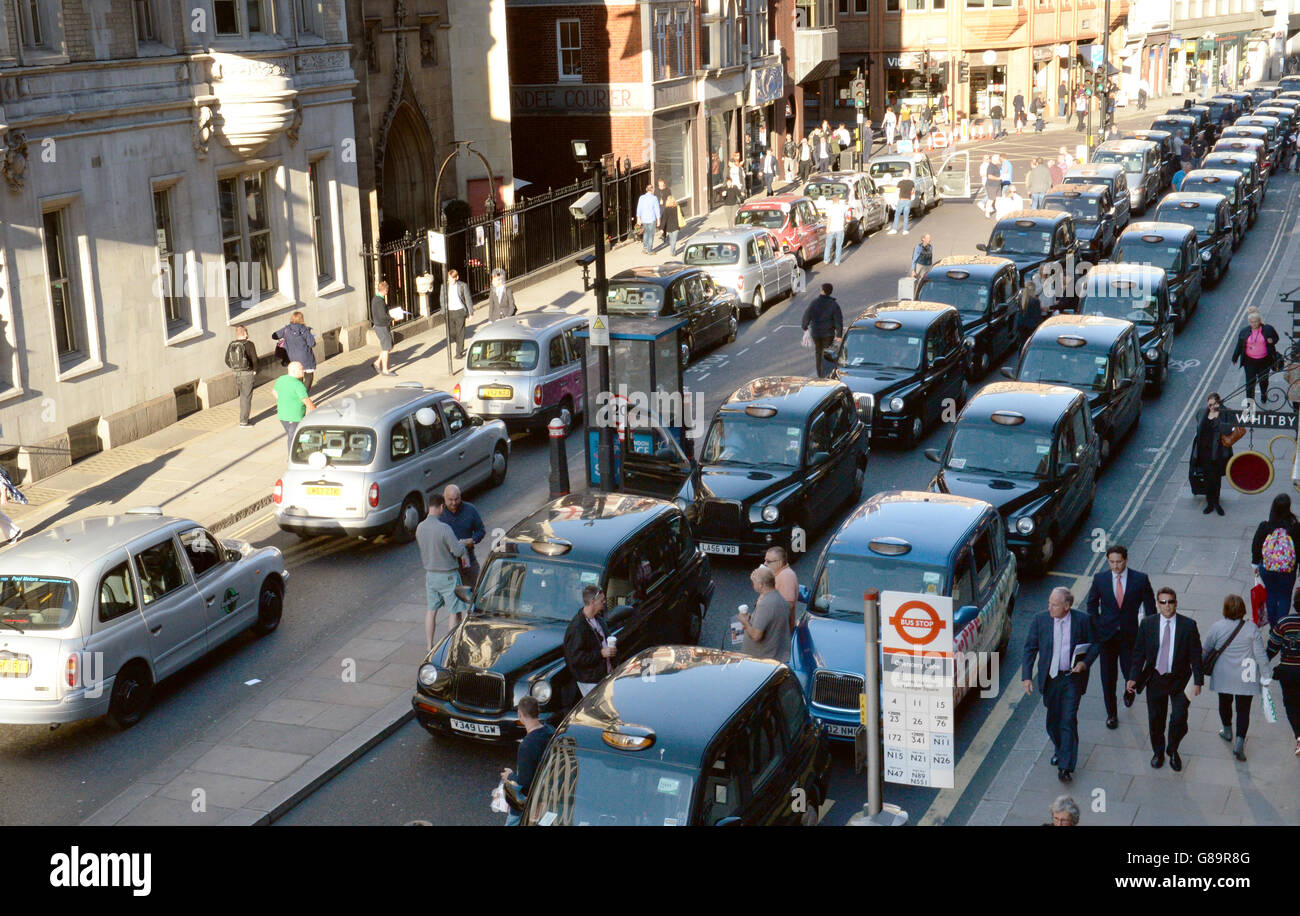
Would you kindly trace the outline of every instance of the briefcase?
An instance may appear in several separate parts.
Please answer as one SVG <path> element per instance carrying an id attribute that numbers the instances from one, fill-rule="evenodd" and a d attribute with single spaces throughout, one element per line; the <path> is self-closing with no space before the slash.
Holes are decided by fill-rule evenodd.
<path id="1" fill-rule="evenodd" d="M 1203 468 L 1195 464 L 1189 465 L 1189 481 L 1192 495 L 1197 496 L 1205 495 L 1208 489 L 1207 480 L 1207 476 Z"/>

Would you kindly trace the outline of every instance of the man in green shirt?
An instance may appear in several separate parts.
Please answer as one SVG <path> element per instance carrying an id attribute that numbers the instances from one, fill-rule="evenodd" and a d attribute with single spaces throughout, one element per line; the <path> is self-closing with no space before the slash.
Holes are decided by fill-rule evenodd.
<path id="1" fill-rule="evenodd" d="M 294 361 L 288 364 L 286 374 L 277 379 L 273 387 L 277 403 L 277 416 L 285 430 L 287 440 L 291 449 L 295 428 L 303 419 L 307 411 L 316 409 L 316 405 L 309 396 L 304 381 L 305 370 L 301 362 Z"/>

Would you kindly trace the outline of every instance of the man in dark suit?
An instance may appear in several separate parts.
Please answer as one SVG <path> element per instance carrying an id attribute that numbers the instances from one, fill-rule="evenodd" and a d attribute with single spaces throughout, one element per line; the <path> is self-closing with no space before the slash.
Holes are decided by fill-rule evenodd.
<path id="1" fill-rule="evenodd" d="M 504 270 L 497 268 L 492 273 L 489 294 L 489 304 L 488 321 L 492 322 L 514 316 L 517 312 L 513 292 L 506 286 L 506 276 Z"/>
<path id="2" fill-rule="evenodd" d="M 583 606 L 571 621 L 566 630 L 563 646 L 566 663 L 583 697 L 611 671 L 617 649 L 607 644 L 610 633 L 604 614 L 606 597 L 599 587 L 592 585 L 584 588 L 582 594 Z"/>
<path id="3" fill-rule="evenodd" d="M 1190 701 L 1185 692 L 1189 678 L 1194 678 L 1193 696 L 1199 695 L 1203 683 L 1201 641 L 1196 623 L 1192 618 L 1176 613 L 1176 594 L 1171 588 L 1163 587 L 1157 592 L 1158 615 L 1146 617 L 1139 626 L 1139 633 L 1130 670 L 1138 673 L 1126 684 L 1129 690 L 1147 689 L 1148 717 L 1153 754 L 1151 767 L 1162 767 L 1167 752 L 1172 770 L 1181 771 L 1182 763 L 1177 747 L 1188 730 L 1187 718 Z M 1167 711 L 1169 716 L 1167 734 L 1165 720 Z"/>
<path id="4" fill-rule="evenodd" d="M 1123 671 L 1125 683 L 1136 677 L 1129 667 L 1137 636 L 1140 617 L 1156 614 L 1155 598 L 1149 579 L 1144 573 L 1127 568 L 1127 548 L 1117 544 L 1108 547 L 1106 556 L 1110 569 L 1094 576 L 1086 601 L 1086 610 L 1092 622 L 1094 636 L 1100 644 L 1101 680 L 1108 728 L 1117 729 L 1116 683 L 1119 669 Z M 1136 695 L 1126 690 L 1124 697 L 1125 706 L 1130 708 Z"/>
<path id="5" fill-rule="evenodd" d="M 1067 588 L 1057 587 L 1050 594 L 1048 611 L 1039 613 L 1029 624 L 1022 668 L 1023 685 L 1027 695 L 1033 692 L 1035 678 L 1047 710 L 1047 731 L 1055 749 L 1051 764 L 1058 767 L 1058 778 L 1063 782 L 1070 782 L 1077 762 L 1078 738 L 1077 715 L 1080 699 L 1086 691 L 1089 668 L 1099 655 L 1100 647 L 1092 638 L 1090 618 L 1084 612 L 1071 609 L 1073 597 Z M 1034 661 L 1042 652 L 1036 679 L 1033 673 Z"/>

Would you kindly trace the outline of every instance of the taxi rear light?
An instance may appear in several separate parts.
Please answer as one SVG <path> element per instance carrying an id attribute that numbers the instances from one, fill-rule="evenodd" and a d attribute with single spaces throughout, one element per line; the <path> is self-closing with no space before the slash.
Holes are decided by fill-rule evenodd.
<path id="1" fill-rule="evenodd" d="M 278 479 L 273 487 L 272 498 L 273 502 L 277 505 L 281 504 L 283 495 L 283 481 Z"/>
<path id="2" fill-rule="evenodd" d="M 542 403 L 542 387 L 538 385 L 534 387 L 533 396 L 533 402 L 535 406 L 540 406 Z"/>
<path id="3" fill-rule="evenodd" d="M 454 387 L 452 391 L 452 395 L 457 401 L 461 401 L 461 386 L 458 382 Z"/>
<path id="4" fill-rule="evenodd" d="M 638 734 L 607 730 L 602 733 L 602 739 L 608 745 L 616 749 L 634 751 L 647 749 L 653 745 L 655 737 L 653 732 Z"/>
<path id="5" fill-rule="evenodd" d="M 744 274 L 737 274 L 736 286 L 738 290 L 743 290 L 744 286 Z"/>
<path id="6" fill-rule="evenodd" d="M 65 681 L 67 686 L 71 688 L 76 688 L 79 684 L 79 658 L 78 654 L 74 652 L 67 657 L 65 667 Z"/>
<path id="7" fill-rule="evenodd" d="M 372 483 L 368 491 L 368 505 L 372 508 L 377 508 L 379 504 L 379 488 L 377 483 Z"/>

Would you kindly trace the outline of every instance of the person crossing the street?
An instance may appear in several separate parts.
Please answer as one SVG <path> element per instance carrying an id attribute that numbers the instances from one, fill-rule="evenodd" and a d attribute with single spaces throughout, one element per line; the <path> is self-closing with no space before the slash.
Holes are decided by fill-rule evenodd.
<path id="1" fill-rule="evenodd" d="M 930 233 L 925 233 L 914 249 L 911 262 L 911 275 L 918 284 L 933 264 L 933 250 L 931 237 Z"/>
<path id="2" fill-rule="evenodd" d="M 822 283 L 821 293 L 806 309 L 802 317 L 801 327 L 810 340 L 815 354 L 816 373 L 818 378 L 824 378 L 826 374 L 823 363 L 823 354 L 825 349 L 838 345 L 843 333 L 843 316 L 838 302 L 832 297 L 833 285 L 829 283 Z"/>

